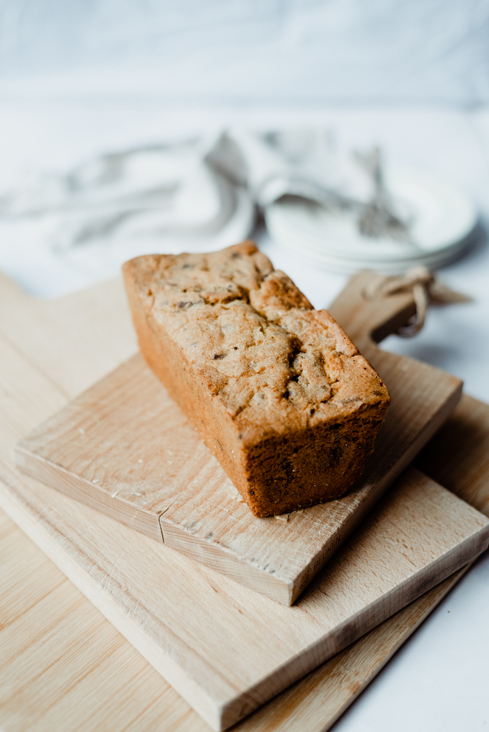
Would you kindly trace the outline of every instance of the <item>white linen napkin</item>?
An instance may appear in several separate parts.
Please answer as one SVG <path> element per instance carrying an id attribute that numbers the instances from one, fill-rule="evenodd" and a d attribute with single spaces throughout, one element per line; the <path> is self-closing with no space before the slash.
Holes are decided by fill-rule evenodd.
<path id="1" fill-rule="evenodd" d="M 372 198 L 372 179 L 348 151 L 337 151 L 328 131 L 307 129 L 263 134 L 235 129 L 195 139 L 169 144 L 157 144 L 104 153 L 67 172 L 42 174 L 0 194 L 0 218 L 22 220 L 36 218 L 44 219 L 43 244 L 85 271 L 101 276 L 113 274 L 125 259 L 144 253 L 216 250 L 244 239 L 252 233 L 257 209 L 264 208 L 288 193 L 310 198 L 330 207 L 338 206 L 354 214 Z"/>

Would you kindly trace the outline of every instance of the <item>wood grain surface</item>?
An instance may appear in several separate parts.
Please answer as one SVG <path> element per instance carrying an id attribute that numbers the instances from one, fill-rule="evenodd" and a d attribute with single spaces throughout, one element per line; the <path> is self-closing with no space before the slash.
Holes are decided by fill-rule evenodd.
<path id="1" fill-rule="evenodd" d="M 404 319 L 412 296 L 365 298 L 378 276 L 371 272 L 354 277 L 332 307 L 344 329 L 355 336 L 361 331 L 361 347 L 381 373 L 393 399 L 376 444 L 376 448 L 359 487 L 341 499 L 291 514 L 284 520 L 255 518 L 244 503 L 238 503 L 237 494 L 229 478 L 140 356 L 133 357 L 25 437 L 16 447 L 16 464 L 22 471 L 191 557 L 274 600 L 290 606 L 454 408 L 461 394 L 461 380 L 425 364 L 378 349 L 370 335 L 386 335 Z"/>
<path id="2" fill-rule="evenodd" d="M 2 652 L 0 659 L 0 726 L 10 732 L 115 732 L 164 730 L 170 732 L 209 732 L 209 727 L 139 653 L 4 513 L 0 513 L 0 611 L 3 623 L 0 633 Z M 295 732 L 327 730 L 383 666 L 462 574 L 462 570 L 368 634 L 245 719 L 234 728 L 240 732 Z"/>
<path id="3" fill-rule="evenodd" d="M 489 519 L 412 468 L 408 470 L 292 608 L 281 606 L 101 514 L 31 479 L 10 483 L 0 497 L 3 507 L 42 549 L 215 730 L 226 729 L 361 636 L 481 553 L 489 543 Z"/>
<path id="4" fill-rule="evenodd" d="M 204 730 L 208 728 L 191 709 L 39 551 L 6 517 L 0 525 L 1 639 L 3 653 L 0 662 L 0 723 L 11 730 L 155 730 Z M 135 349 L 119 281 L 52 303 L 33 303 L 5 278 L 1 278 L 0 286 L 1 400 L 1 473 L 4 481 L 12 472 L 11 448 L 20 431 L 29 429 L 129 355 Z M 460 572 L 431 591 L 243 721 L 239 729 L 276 730 L 326 730 L 330 726 L 460 576 Z M 475 429 L 487 438 L 482 464 L 480 453 L 474 454 L 471 471 L 478 471 L 477 503 L 482 507 L 489 499 L 489 471 L 484 461 L 489 447 L 489 408 L 479 403 Z M 455 447 L 448 458 L 456 466 L 459 457 L 457 437 L 460 419 L 449 420 Z M 26 391 L 18 369 L 32 363 L 33 343 L 36 356 L 35 366 L 28 374 L 33 387 Z M 455 414 L 470 420 L 472 405 L 465 396 Z M 464 498 L 467 485 L 455 486 Z M 83 333 L 94 349 L 85 348 Z M 475 445 L 469 443 L 467 457 Z"/>

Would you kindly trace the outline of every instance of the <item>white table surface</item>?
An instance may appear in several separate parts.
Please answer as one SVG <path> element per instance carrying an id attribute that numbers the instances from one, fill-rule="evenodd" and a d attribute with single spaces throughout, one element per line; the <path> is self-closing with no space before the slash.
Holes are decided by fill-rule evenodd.
<path id="1" fill-rule="evenodd" d="M 380 142 L 390 158 L 422 167 L 465 189 L 477 203 L 484 226 L 489 224 L 489 110 L 463 112 L 411 109 L 269 109 L 264 106 L 235 108 L 170 108 L 159 102 L 122 97 L 114 100 L 76 99 L 28 101 L 14 98 L 0 105 L 0 188 L 11 185 L 22 170 L 63 169 L 105 149 L 166 139 L 236 123 L 260 128 L 320 124 L 333 128 L 344 143 L 359 146 Z M 401 732 L 442 730 L 452 732 L 489 729 L 489 557 L 486 553 L 336 724 L 336 732 Z M 489 248 L 482 235 L 479 242 L 464 258 L 439 272 L 445 283 L 474 297 L 473 303 L 431 310 L 425 330 L 412 340 L 389 337 L 383 347 L 432 363 L 464 379 L 467 393 L 489 403 Z M 93 283 L 93 278 L 62 262 L 41 245 L 42 225 L 31 221 L 28 236 L 19 236 L 15 224 L 0 224 L 0 267 L 32 293 L 42 297 L 54 297 Z M 347 278 L 311 267 L 273 241 L 261 229 L 257 233 L 258 242 L 277 267 L 288 272 L 317 308 L 326 306 L 342 288 Z"/>

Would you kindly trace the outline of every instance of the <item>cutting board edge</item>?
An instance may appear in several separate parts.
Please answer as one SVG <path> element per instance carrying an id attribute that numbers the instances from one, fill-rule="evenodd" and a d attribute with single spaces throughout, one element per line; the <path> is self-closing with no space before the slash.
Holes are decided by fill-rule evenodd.
<path id="1" fill-rule="evenodd" d="M 131 502 L 120 499 L 116 502 L 111 501 L 111 497 L 109 493 L 101 491 L 85 479 L 66 470 L 28 448 L 28 436 L 18 442 L 14 447 L 14 454 L 15 466 L 22 474 L 39 481 L 86 505 L 111 517 L 132 529 L 139 531 L 160 543 L 164 543 L 160 522 L 160 514 L 142 510 Z"/>
<path id="2" fill-rule="evenodd" d="M 426 608 L 416 619 L 416 622 L 410 624 L 409 628 L 398 641 L 382 659 L 378 665 L 374 666 L 361 685 L 359 685 L 329 719 L 324 727 L 322 727 L 321 732 L 328 732 L 353 703 L 377 676 L 404 644 L 414 633 L 445 598 L 473 565 L 475 560 L 468 563 L 435 586 L 429 591 L 413 602 L 413 604 L 422 601 L 423 597 L 430 595 L 438 589 L 439 590 L 435 599 L 431 599 Z M 371 632 L 375 633 L 382 625 L 375 627 Z M 407 610 L 409 605 L 396 614 L 402 613 Z M 395 615 L 388 619 L 393 620 Z"/>
<path id="3" fill-rule="evenodd" d="M 194 535 L 191 542 L 186 541 L 188 532 L 176 522 L 166 519 L 164 512 L 159 518 L 164 543 L 169 547 L 238 583 L 270 599 L 287 606 L 291 606 L 296 598 L 294 594 L 295 582 L 289 578 L 278 575 L 272 575 L 264 569 L 258 566 L 254 566 L 251 562 L 223 546 L 216 547 L 216 543 Z M 239 580 L 235 577 L 237 571 L 239 575 Z M 263 581 L 267 583 L 261 588 Z"/>
<path id="4" fill-rule="evenodd" d="M 223 732 L 244 717 L 236 718 L 234 708 L 241 705 L 248 695 L 259 693 L 261 687 L 273 683 L 273 679 L 285 673 L 289 680 L 288 686 L 296 682 L 341 651 L 374 629 L 406 607 L 462 569 L 471 565 L 489 546 L 489 519 L 485 525 L 429 565 L 416 572 L 404 585 L 404 593 L 397 597 L 398 588 L 394 588 L 384 595 L 379 603 L 373 604 L 335 628 L 334 633 L 328 633 L 302 652 L 300 657 L 310 656 L 310 660 L 294 679 L 295 673 L 287 674 L 289 667 L 296 663 L 296 659 L 290 659 L 257 684 L 242 693 L 225 707 L 222 725 L 219 732 Z M 361 630 L 354 627 L 361 615 L 362 625 Z M 264 702 L 260 701 L 256 708 L 260 707 Z M 427 579 L 431 573 L 433 578 Z M 366 610 L 367 618 L 363 618 Z"/>

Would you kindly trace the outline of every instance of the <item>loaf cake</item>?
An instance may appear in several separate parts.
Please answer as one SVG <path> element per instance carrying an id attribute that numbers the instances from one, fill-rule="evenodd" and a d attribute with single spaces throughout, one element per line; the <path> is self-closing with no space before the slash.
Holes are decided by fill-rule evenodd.
<path id="1" fill-rule="evenodd" d="M 140 348 L 145 359 L 226 471 L 254 515 L 260 517 L 286 513 L 341 497 L 356 484 L 362 473 L 391 398 L 383 382 L 326 310 L 315 310 L 305 296 L 285 274 L 274 269 L 269 259 L 249 241 L 214 253 L 140 256 L 123 264 L 123 274 Z"/>

